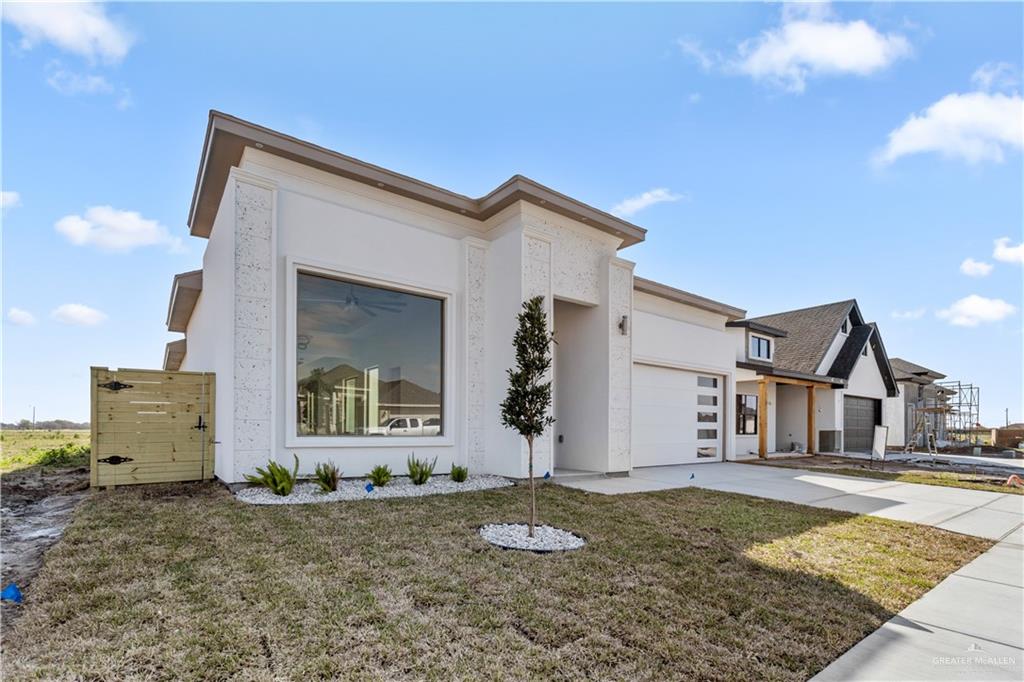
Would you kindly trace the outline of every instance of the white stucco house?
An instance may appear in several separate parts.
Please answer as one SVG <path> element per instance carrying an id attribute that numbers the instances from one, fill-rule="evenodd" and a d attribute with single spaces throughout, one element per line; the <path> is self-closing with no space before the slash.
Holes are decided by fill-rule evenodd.
<path id="1" fill-rule="evenodd" d="M 861 447 L 866 424 L 886 419 L 877 404 L 896 389 L 877 327 L 865 324 L 854 301 L 830 305 L 808 328 L 800 311 L 747 319 L 744 310 L 635 276 L 621 251 L 644 240 L 645 230 L 518 175 L 479 199 L 469 198 L 218 112 L 211 112 L 188 222 L 192 236 L 207 239 L 202 269 L 174 277 L 167 318 L 168 330 L 185 334 L 165 348 L 164 368 L 216 372 L 216 476 L 233 483 L 271 458 L 287 462 L 295 452 L 305 473 L 320 461 L 332 460 L 348 475 L 360 475 L 381 462 L 401 472 L 410 453 L 437 459 L 439 473 L 460 462 L 475 471 L 523 478 L 527 469 L 523 439 L 500 425 L 498 409 L 514 359 L 511 341 L 522 300 L 543 294 L 557 339 L 553 374 L 555 426 L 536 444 L 537 473 L 563 469 L 627 473 L 634 467 L 740 458 L 791 449 L 793 442 L 815 450 Z"/>

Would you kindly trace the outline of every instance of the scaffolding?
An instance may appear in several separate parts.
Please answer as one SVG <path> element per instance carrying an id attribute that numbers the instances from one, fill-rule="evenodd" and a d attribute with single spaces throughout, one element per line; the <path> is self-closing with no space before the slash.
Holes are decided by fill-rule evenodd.
<path id="1" fill-rule="evenodd" d="M 978 429 L 980 418 L 980 387 L 970 383 L 965 383 L 957 380 L 937 382 L 934 384 L 946 393 L 945 428 L 945 435 L 949 440 L 964 443 L 978 444 Z"/>

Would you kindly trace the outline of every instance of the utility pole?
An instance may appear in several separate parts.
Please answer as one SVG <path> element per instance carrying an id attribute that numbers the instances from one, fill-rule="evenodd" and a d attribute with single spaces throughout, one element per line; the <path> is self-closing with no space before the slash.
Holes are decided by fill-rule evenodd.
<path id="1" fill-rule="evenodd" d="M 35 429 L 36 419 L 36 409 L 34 405 L 32 408 L 32 426 L 33 430 Z"/>
<path id="2" fill-rule="evenodd" d="M 1004 408 L 1005 410 L 1005 426 L 1009 426 L 1008 408 Z"/>

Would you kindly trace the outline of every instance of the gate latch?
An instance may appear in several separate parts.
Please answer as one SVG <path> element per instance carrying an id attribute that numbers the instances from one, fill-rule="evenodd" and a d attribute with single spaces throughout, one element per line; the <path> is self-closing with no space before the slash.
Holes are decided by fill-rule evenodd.
<path id="1" fill-rule="evenodd" d="M 203 416 L 199 415 L 197 424 L 191 428 L 198 430 L 203 431 L 207 430 L 208 426 L 204 421 Z"/>
<path id="2" fill-rule="evenodd" d="M 100 463 L 104 463 L 112 465 L 118 465 L 124 463 L 133 461 L 133 458 L 129 457 L 123 457 L 118 455 L 114 455 L 104 458 L 98 459 L 97 462 Z"/>

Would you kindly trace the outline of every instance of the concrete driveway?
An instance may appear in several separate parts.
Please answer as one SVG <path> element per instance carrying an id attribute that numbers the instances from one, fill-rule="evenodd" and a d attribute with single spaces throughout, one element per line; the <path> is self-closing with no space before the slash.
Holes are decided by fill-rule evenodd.
<path id="1" fill-rule="evenodd" d="M 637 493 L 693 486 L 815 506 L 929 525 L 960 533 L 998 540 L 1007 536 L 1024 523 L 1024 496 L 854 477 L 789 468 L 725 462 L 688 465 L 638 468 L 627 477 L 576 478 L 557 482 L 567 486 L 603 494 Z"/>
<path id="2" fill-rule="evenodd" d="M 698 464 L 637 469 L 628 477 L 594 477 L 555 481 L 567 486 L 604 494 L 638 493 L 694 486 L 918 523 L 999 541 L 992 549 L 961 568 L 824 669 L 814 680 L 1024 680 L 1024 496 L 859 478 L 795 469 L 733 463 Z"/>

